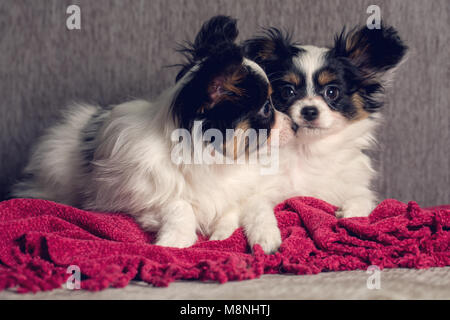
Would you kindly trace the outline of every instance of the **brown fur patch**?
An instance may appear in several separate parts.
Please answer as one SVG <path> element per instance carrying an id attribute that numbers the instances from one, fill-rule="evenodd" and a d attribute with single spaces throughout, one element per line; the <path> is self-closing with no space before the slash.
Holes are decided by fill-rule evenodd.
<path id="1" fill-rule="evenodd" d="M 242 121 L 236 126 L 235 130 L 243 130 L 244 132 L 249 129 L 251 128 L 250 122 L 248 120 L 244 120 Z"/>
<path id="2" fill-rule="evenodd" d="M 237 71 L 230 75 L 232 76 L 225 77 L 225 80 L 223 84 L 223 88 L 228 91 L 232 92 L 238 96 L 241 97 L 243 96 L 245 92 L 242 88 L 238 88 L 236 85 L 238 84 L 244 79 L 245 75 L 242 71 L 239 70 Z"/>
<path id="3" fill-rule="evenodd" d="M 275 44 L 273 41 L 267 40 L 269 41 L 265 41 L 264 46 L 263 44 L 262 50 L 259 51 L 258 56 L 260 59 L 265 60 L 269 59 L 273 54 L 275 50 Z"/>
<path id="4" fill-rule="evenodd" d="M 248 146 L 246 141 L 242 142 L 243 141 L 238 141 L 238 137 L 235 136 L 233 140 L 234 144 L 234 151 L 233 156 L 234 154 L 234 159 L 235 161 L 238 157 L 239 156 L 238 153 L 240 150 L 238 150 L 238 146 L 239 146 L 243 143 L 245 143 L 245 156 L 247 157 L 248 150 Z M 245 132 L 251 128 L 251 125 L 249 121 L 247 120 L 243 120 L 245 121 L 242 121 L 236 126 L 235 131 L 242 130 L 244 134 L 244 138 L 245 136 Z"/>
<path id="5" fill-rule="evenodd" d="M 269 83 L 268 90 L 268 98 L 270 98 L 271 97 L 273 93 L 273 89 L 271 85 Z"/>
<path id="6" fill-rule="evenodd" d="M 204 113 L 207 108 L 208 110 L 208 105 L 204 105 L 200 107 L 199 110 L 200 113 Z"/>
<path id="7" fill-rule="evenodd" d="M 352 104 L 354 105 L 357 111 L 355 117 L 351 120 L 355 121 L 362 120 L 368 117 L 370 115 L 369 114 L 364 108 L 365 103 L 364 100 L 361 95 L 357 92 L 356 91 L 353 95 L 352 93 L 351 100 Z"/>
<path id="8" fill-rule="evenodd" d="M 290 83 L 295 84 L 293 85 L 299 86 L 301 83 L 301 78 L 296 74 L 292 72 L 290 72 L 283 76 L 282 80 L 283 80 Z"/>
<path id="9" fill-rule="evenodd" d="M 354 33 L 348 36 L 346 42 L 346 51 L 350 53 L 349 57 L 356 63 L 358 64 L 362 60 L 366 53 L 367 48 L 367 44 L 366 46 L 361 46 L 362 39 L 361 38 L 361 34 L 358 32 L 354 32 Z"/>
<path id="10" fill-rule="evenodd" d="M 217 78 L 208 86 L 208 93 L 212 101 L 211 103 L 205 105 L 200 108 L 200 112 L 203 112 L 207 109 L 211 109 L 220 102 L 226 100 L 233 100 L 237 98 L 241 97 L 245 94 L 245 90 L 236 86 L 244 79 L 246 75 L 246 70 L 241 67 L 236 70 L 232 73 Z M 229 94 L 227 93 L 233 93 L 234 96 Z"/>
<path id="11" fill-rule="evenodd" d="M 228 156 L 228 150 L 233 150 L 232 157 L 233 155 L 233 161 L 237 159 L 239 155 L 239 149 L 238 147 L 243 143 L 237 139 L 239 139 L 237 135 L 233 136 L 231 140 L 224 140 L 223 143 L 223 149 L 224 155 Z M 249 121 L 247 120 L 243 120 L 237 125 L 235 129 L 235 134 L 238 130 L 242 130 L 244 134 L 247 130 L 251 129 L 251 125 Z M 248 152 L 247 145 L 245 148 L 245 152 Z"/>
<path id="12" fill-rule="evenodd" d="M 318 77 L 318 83 L 322 86 L 324 86 L 328 84 L 337 79 L 335 74 L 327 70 L 325 70 L 321 72 Z"/>

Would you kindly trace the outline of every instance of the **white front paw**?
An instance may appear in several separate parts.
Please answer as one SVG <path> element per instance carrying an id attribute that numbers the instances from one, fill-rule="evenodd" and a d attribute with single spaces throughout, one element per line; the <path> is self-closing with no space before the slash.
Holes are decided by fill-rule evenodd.
<path id="1" fill-rule="evenodd" d="M 275 253 L 281 245 L 282 241 L 280 232 L 277 226 L 267 226 L 253 229 L 252 231 L 248 233 L 247 238 L 252 249 L 255 244 L 259 244 L 262 247 L 263 251 L 267 254 Z"/>
<path id="2" fill-rule="evenodd" d="M 373 201 L 365 199 L 358 199 L 356 200 L 349 200 L 344 203 L 340 210 L 336 212 L 336 216 L 339 218 L 362 217 L 368 217 L 374 208 L 374 204 Z"/>
<path id="3" fill-rule="evenodd" d="M 181 248 L 184 248 L 189 247 L 195 244 L 197 240 L 197 236 L 195 233 L 191 234 L 172 231 L 174 232 L 165 232 L 159 235 L 158 234 L 158 239 L 155 244 L 161 246 Z"/>
<path id="4" fill-rule="evenodd" d="M 210 237 L 209 240 L 224 240 L 228 238 L 232 235 L 235 230 L 235 228 L 218 228 L 220 229 L 216 229 Z"/>

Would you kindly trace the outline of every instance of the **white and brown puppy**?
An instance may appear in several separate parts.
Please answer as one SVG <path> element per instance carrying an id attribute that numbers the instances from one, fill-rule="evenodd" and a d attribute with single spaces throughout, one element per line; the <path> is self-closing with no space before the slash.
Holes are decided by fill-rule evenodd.
<path id="1" fill-rule="evenodd" d="M 262 68 L 252 61 L 244 57 L 242 48 L 234 43 L 238 33 L 235 20 L 224 16 L 217 16 L 204 24 L 195 41 L 185 52 L 189 59 L 176 84 L 154 101 L 130 101 L 107 110 L 91 105 L 72 106 L 62 123 L 54 127 L 42 138 L 25 170 L 26 179 L 15 186 L 13 193 L 15 197 L 27 197 L 47 199 L 91 210 L 130 213 L 146 230 L 157 231 L 157 245 L 187 247 L 196 243 L 198 231 L 216 240 L 229 237 L 236 228 L 243 225 L 251 246 L 257 243 L 268 253 L 278 249 L 281 239 L 271 203 L 262 199 L 257 202 L 252 201 L 253 190 L 261 181 L 258 165 L 219 163 L 198 163 L 174 161 L 173 152 L 180 140 L 172 135 L 179 130 L 190 133 L 192 144 L 214 153 L 232 150 L 232 158 L 237 158 L 235 143 L 246 146 L 245 136 L 233 136 L 217 146 L 217 141 L 204 139 L 209 129 L 226 134 L 229 129 L 246 129 L 265 130 L 269 141 L 275 127 L 283 137 L 293 136 L 292 123 L 288 116 L 275 110 L 272 104 L 270 83 Z M 200 132 L 196 132 L 196 123 L 201 123 Z M 206 148 L 215 142 L 213 149 Z M 247 149 L 244 154 L 256 151 Z"/>
<path id="2" fill-rule="evenodd" d="M 267 29 L 263 35 L 249 40 L 245 42 L 246 55 L 262 66 L 268 75 L 274 91 L 272 98 L 277 109 L 289 115 L 299 127 L 294 144 L 282 151 L 286 178 L 291 180 L 292 184 L 287 189 L 285 196 L 313 196 L 324 200 L 339 207 L 338 215 L 342 217 L 368 216 L 376 204 L 376 197 L 369 187 L 374 174 L 369 157 L 362 152 L 374 143 L 374 129 L 380 117 L 378 112 L 382 106 L 383 91 L 394 69 L 402 60 L 407 50 L 394 28 L 383 26 L 379 29 L 356 28 L 348 32 L 342 31 L 335 39 L 333 47 L 325 48 L 293 43 L 288 35 L 274 28 Z"/>

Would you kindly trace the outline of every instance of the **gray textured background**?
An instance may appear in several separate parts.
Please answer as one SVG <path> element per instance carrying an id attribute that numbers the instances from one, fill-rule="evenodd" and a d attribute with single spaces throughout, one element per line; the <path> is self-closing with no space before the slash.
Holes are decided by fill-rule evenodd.
<path id="1" fill-rule="evenodd" d="M 242 39 L 254 34 L 260 26 L 272 25 L 292 30 L 297 41 L 321 45 L 330 45 L 334 34 L 345 24 L 349 26 L 365 23 L 367 17 L 366 10 L 369 4 L 378 4 L 382 10 L 383 19 L 396 27 L 410 48 L 409 60 L 398 70 L 396 80 L 388 91 L 388 104 L 384 110 L 385 123 L 379 135 L 380 149 L 376 155 L 380 176 L 377 186 L 382 198 L 390 197 L 405 201 L 414 200 L 423 205 L 450 203 L 450 170 L 449 47 L 449 0 L 366 1 L 344 0 L 337 1 L 327 0 L 243 0 L 239 1 L 197 0 L 121 0 L 80 0 L 76 1 L 54 0 L 0 0 L 0 200 L 25 163 L 31 146 L 43 129 L 54 123 L 57 111 L 71 101 L 85 101 L 103 104 L 117 103 L 133 97 L 154 97 L 173 81 L 177 69 L 163 67 L 180 62 L 180 57 L 174 53 L 175 42 L 192 38 L 203 21 L 216 14 L 229 14 L 238 18 Z M 67 16 L 65 12 L 68 4 L 77 4 L 81 7 L 82 27 L 81 31 L 67 31 L 65 24 Z"/>

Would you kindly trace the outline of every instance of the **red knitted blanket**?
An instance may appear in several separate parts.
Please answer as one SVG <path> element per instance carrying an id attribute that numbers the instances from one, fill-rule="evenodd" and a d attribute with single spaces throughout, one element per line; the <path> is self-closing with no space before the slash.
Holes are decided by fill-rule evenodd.
<path id="1" fill-rule="evenodd" d="M 329 204 L 313 198 L 299 197 L 287 200 L 274 209 L 282 235 L 283 242 L 279 251 L 273 255 L 265 255 L 257 244 L 252 254 L 241 229 L 236 230 L 230 238 L 222 241 L 209 241 L 201 236 L 195 245 L 186 249 L 161 247 L 151 244 L 153 236 L 142 231 L 132 218 L 125 215 L 88 212 L 42 200 L 17 199 L 0 202 L 0 289 L 15 288 L 20 292 L 48 290 L 61 287 L 70 275 L 69 266 L 76 265 L 81 272 L 81 289 L 99 290 L 109 287 L 124 287 L 132 280 L 141 280 L 156 286 L 166 286 L 174 280 L 189 279 L 209 280 L 222 282 L 255 278 L 265 273 L 312 274 L 327 271 L 365 269 L 372 264 L 381 268 L 422 268 L 450 266 L 450 205 L 422 210 L 414 201 L 407 204 L 394 200 L 384 200 L 368 218 L 356 218 L 336 219 L 334 213 L 336 208 Z"/>

